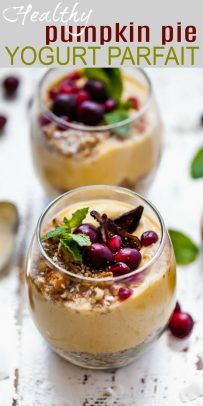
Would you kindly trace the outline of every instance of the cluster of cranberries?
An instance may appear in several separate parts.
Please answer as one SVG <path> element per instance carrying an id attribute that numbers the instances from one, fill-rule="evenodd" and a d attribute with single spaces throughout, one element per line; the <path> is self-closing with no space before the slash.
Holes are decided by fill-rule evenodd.
<path id="1" fill-rule="evenodd" d="M 177 301 L 175 309 L 169 323 L 169 329 L 174 336 L 181 339 L 188 337 L 191 333 L 194 325 L 194 322 L 192 318 L 188 313 L 181 311 L 181 308 L 179 303 Z"/>
<path id="2" fill-rule="evenodd" d="M 19 80 L 17 77 L 13 76 L 8 76 L 3 80 L 2 85 L 3 91 L 6 98 L 12 98 L 16 95 L 18 87 L 19 87 Z M 5 115 L 1 114 L 0 115 L 0 133 L 3 131 L 7 122 L 7 118 Z"/>
<path id="3" fill-rule="evenodd" d="M 108 268 L 109 271 L 112 272 L 113 276 L 119 276 L 127 274 L 138 267 L 141 261 L 141 253 L 136 249 L 127 247 L 122 249 L 122 240 L 119 235 L 115 235 L 110 238 L 104 243 L 99 243 L 99 236 L 97 228 L 90 224 L 86 223 L 79 226 L 73 233 L 82 233 L 86 235 L 90 238 L 92 244 L 84 249 L 83 257 L 85 264 L 93 269 L 99 269 Z M 141 239 L 143 246 L 147 246 L 157 241 L 158 237 L 156 233 L 152 231 L 148 231 L 143 233 Z"/>
<path id="4" fill-rule="evenodd" d="M 105 85 L 102 81 L 90 79 L 86 81 L 83 87 L 78 86 L 78 81 L 83 74 L 79 71 L 74 71 L 68 75 L 68 77 L 62 80 L 57 88 L 52 88 L 49 93 L 49 96 L 52 101 L 52 111 L 57 116 L 68 122 L 73 121 L 77 121 L 92 126 L 99 124 L 102 120 L 105 113 L 113 111 L 117 107 L 117 103 L 113 98 L 109 98 L 107 94 Z M 130 100 L 133 108 L 138 108 L 138 103 L 137 99 L 132 97 Z"/>

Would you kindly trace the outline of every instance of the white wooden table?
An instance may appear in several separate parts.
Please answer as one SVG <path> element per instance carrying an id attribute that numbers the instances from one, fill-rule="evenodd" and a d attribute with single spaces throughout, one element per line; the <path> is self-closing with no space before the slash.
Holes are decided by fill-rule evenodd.
<path id="1" fill-rule="evenodd" d="M 9 271 L 0 277 L 0 406 L 107 406 L 111 405 L 124 406 L 179 406 L 191 396 L 186 405 L 203 406 L 203 268 L 201 255 L 193 265 L 178 269 L 178 297 L 183 307 L 192 314 L 196 322 L 193 334 L 188 342 L 178 342 L 165 333 L 154 348 L 130 366 L 109 372 L 92 371 L 81 369 L 66 362 L 50 351 L 33 324 L 28 311 L 23 281 L 23 266 L 27 248 L 38 217 L 46 202 L 46 198 L 33 171 L 29 146 L 29 118 L 27 105 L 36 82 L 44 70 L 22 69 L 16 72 L 22 79 L 19 96 L 15 101 L 5 102 L 0 94 L 0 112 L 5 112 L 9 117 L 6 133 L 0 139 L 0 199 L 12 199 L 18 206 L 21 218 L 15 259 Z M 189 165 L 191 158 L 198 147 L 203 144 L 203 128 L 198 128 L 199 117 L 203 110 L 203 69 L 152 69 L 147 71 L 153 80 L 158 100 L 166 128 L 164 152 L 157 176 L 148 196 L 160 210 L 167 225 L 183 230 L 193 237 L 197 243 L 201 244 L 200 227 L 200 220 L 203 209 L 203 180 L 193 181 L 189 175 Z M 0 69 L 0 78 L 7 74 L 7 70 Z M 199 396 L 194 393 L 194 383 Z"/>

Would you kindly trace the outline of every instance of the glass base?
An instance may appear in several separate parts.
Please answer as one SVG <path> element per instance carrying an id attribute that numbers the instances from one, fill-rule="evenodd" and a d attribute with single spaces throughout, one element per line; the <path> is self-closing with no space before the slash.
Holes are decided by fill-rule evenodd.
<path id="1" fill-rule="evenodd" d="M 83 368 L 90 369 L 105 370 L 118 368 L 123 367 L 128 365 L 134 361 L 138 358 L 144 353 L 151 348 L 151 347 L 159 338 L 165 329 L 160 331 L 154 336 L 149 338 L 143 343 L 133 348 L 113 353 L 105 353 L 93 354 L 81 352 L 68 352 L 53 346 L 49 347 L 60 356 L 71 363 L 75 365 L 79 366 Z"/>
<path id="2" fill-rule="evenodd" d="M 151 172 L 151 173 L 144 177 L 138 180 L 135 184 L 131 183 L 127 180 L 124 180 L 121 184 L 117 185 L 112 185 L 115 186 L 119 186 L 136 192 L 142 195 L 142 196 L 146 196 L 154 180 L 156 172 L 156 169 Z M 56 187 L 53 187 L 55 186 L 47 183 L 49 182 L 42 181 L 42 184 L 43 188 L 46 192 L 49 198 L 49 199 L 53 199 L 69 191 L 70 191 L 70 189 L 66 190 L 67 189 L 60 189 Z M 80 185 L 83 186 L 87 186 L 85 185 Z"/>

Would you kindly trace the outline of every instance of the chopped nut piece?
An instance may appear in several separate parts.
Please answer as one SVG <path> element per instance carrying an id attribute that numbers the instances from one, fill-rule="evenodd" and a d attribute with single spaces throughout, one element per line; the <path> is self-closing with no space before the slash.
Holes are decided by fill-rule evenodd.
<path id="1" fill-rule="evenodd" d="M 61 272 L 56 271 L 52 271 L 49 276 L 48 282 L 53 286 L 56 291 L 62 290 L 66 288 L 66 283 L 65 278 L 59 273 Z"/>
<path id="2" fill-rule="evenodd" d="M 97 286 L 94 290 L 96 293 L 95 297 L 96 301 L 98 301 L 102 300 L 102 299 L 104 296 L 104 291 L 98 287 Z"/>

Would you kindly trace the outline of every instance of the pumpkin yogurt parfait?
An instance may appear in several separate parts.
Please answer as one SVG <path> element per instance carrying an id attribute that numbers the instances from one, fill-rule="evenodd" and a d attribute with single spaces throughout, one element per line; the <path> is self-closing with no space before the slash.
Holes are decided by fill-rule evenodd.
<path id="1" fill-rule="evenodd" d="M 30 307 L 35 324 L 52 349 L 69 361 L 80 366 L 103 369 L 126 365 L 146 350 L 161 334 L 167 325 L 175 306 L 176 268 L 172 246 L 167 232 L 160 216 L 152 205 L 135 193 L 122 188 L 107 186 L 93 186 L 74 190 L 63 195 L 50 204 L 40 218 L 30 249 L 27 267 L 27 282 Z"/>
<path id="2" fill-rule="evenodd" d="M 86 68 L 71 72 L 67 69 L 51 69 L 46 73 L 41 82 L 33 106 L 31 130 L 32 140 L 32 152 L 35 168 L 42 183 L 49 195 L 57 195 L 78 187 L 97 184 L 107 184 L 127 187 L 139 191 L 148 184 L 158 164 L 161 152 L 162 142 L 162 125 L 149 78 L 143 71 L 137 68 L 124 70 L 117 68 Z"/>

